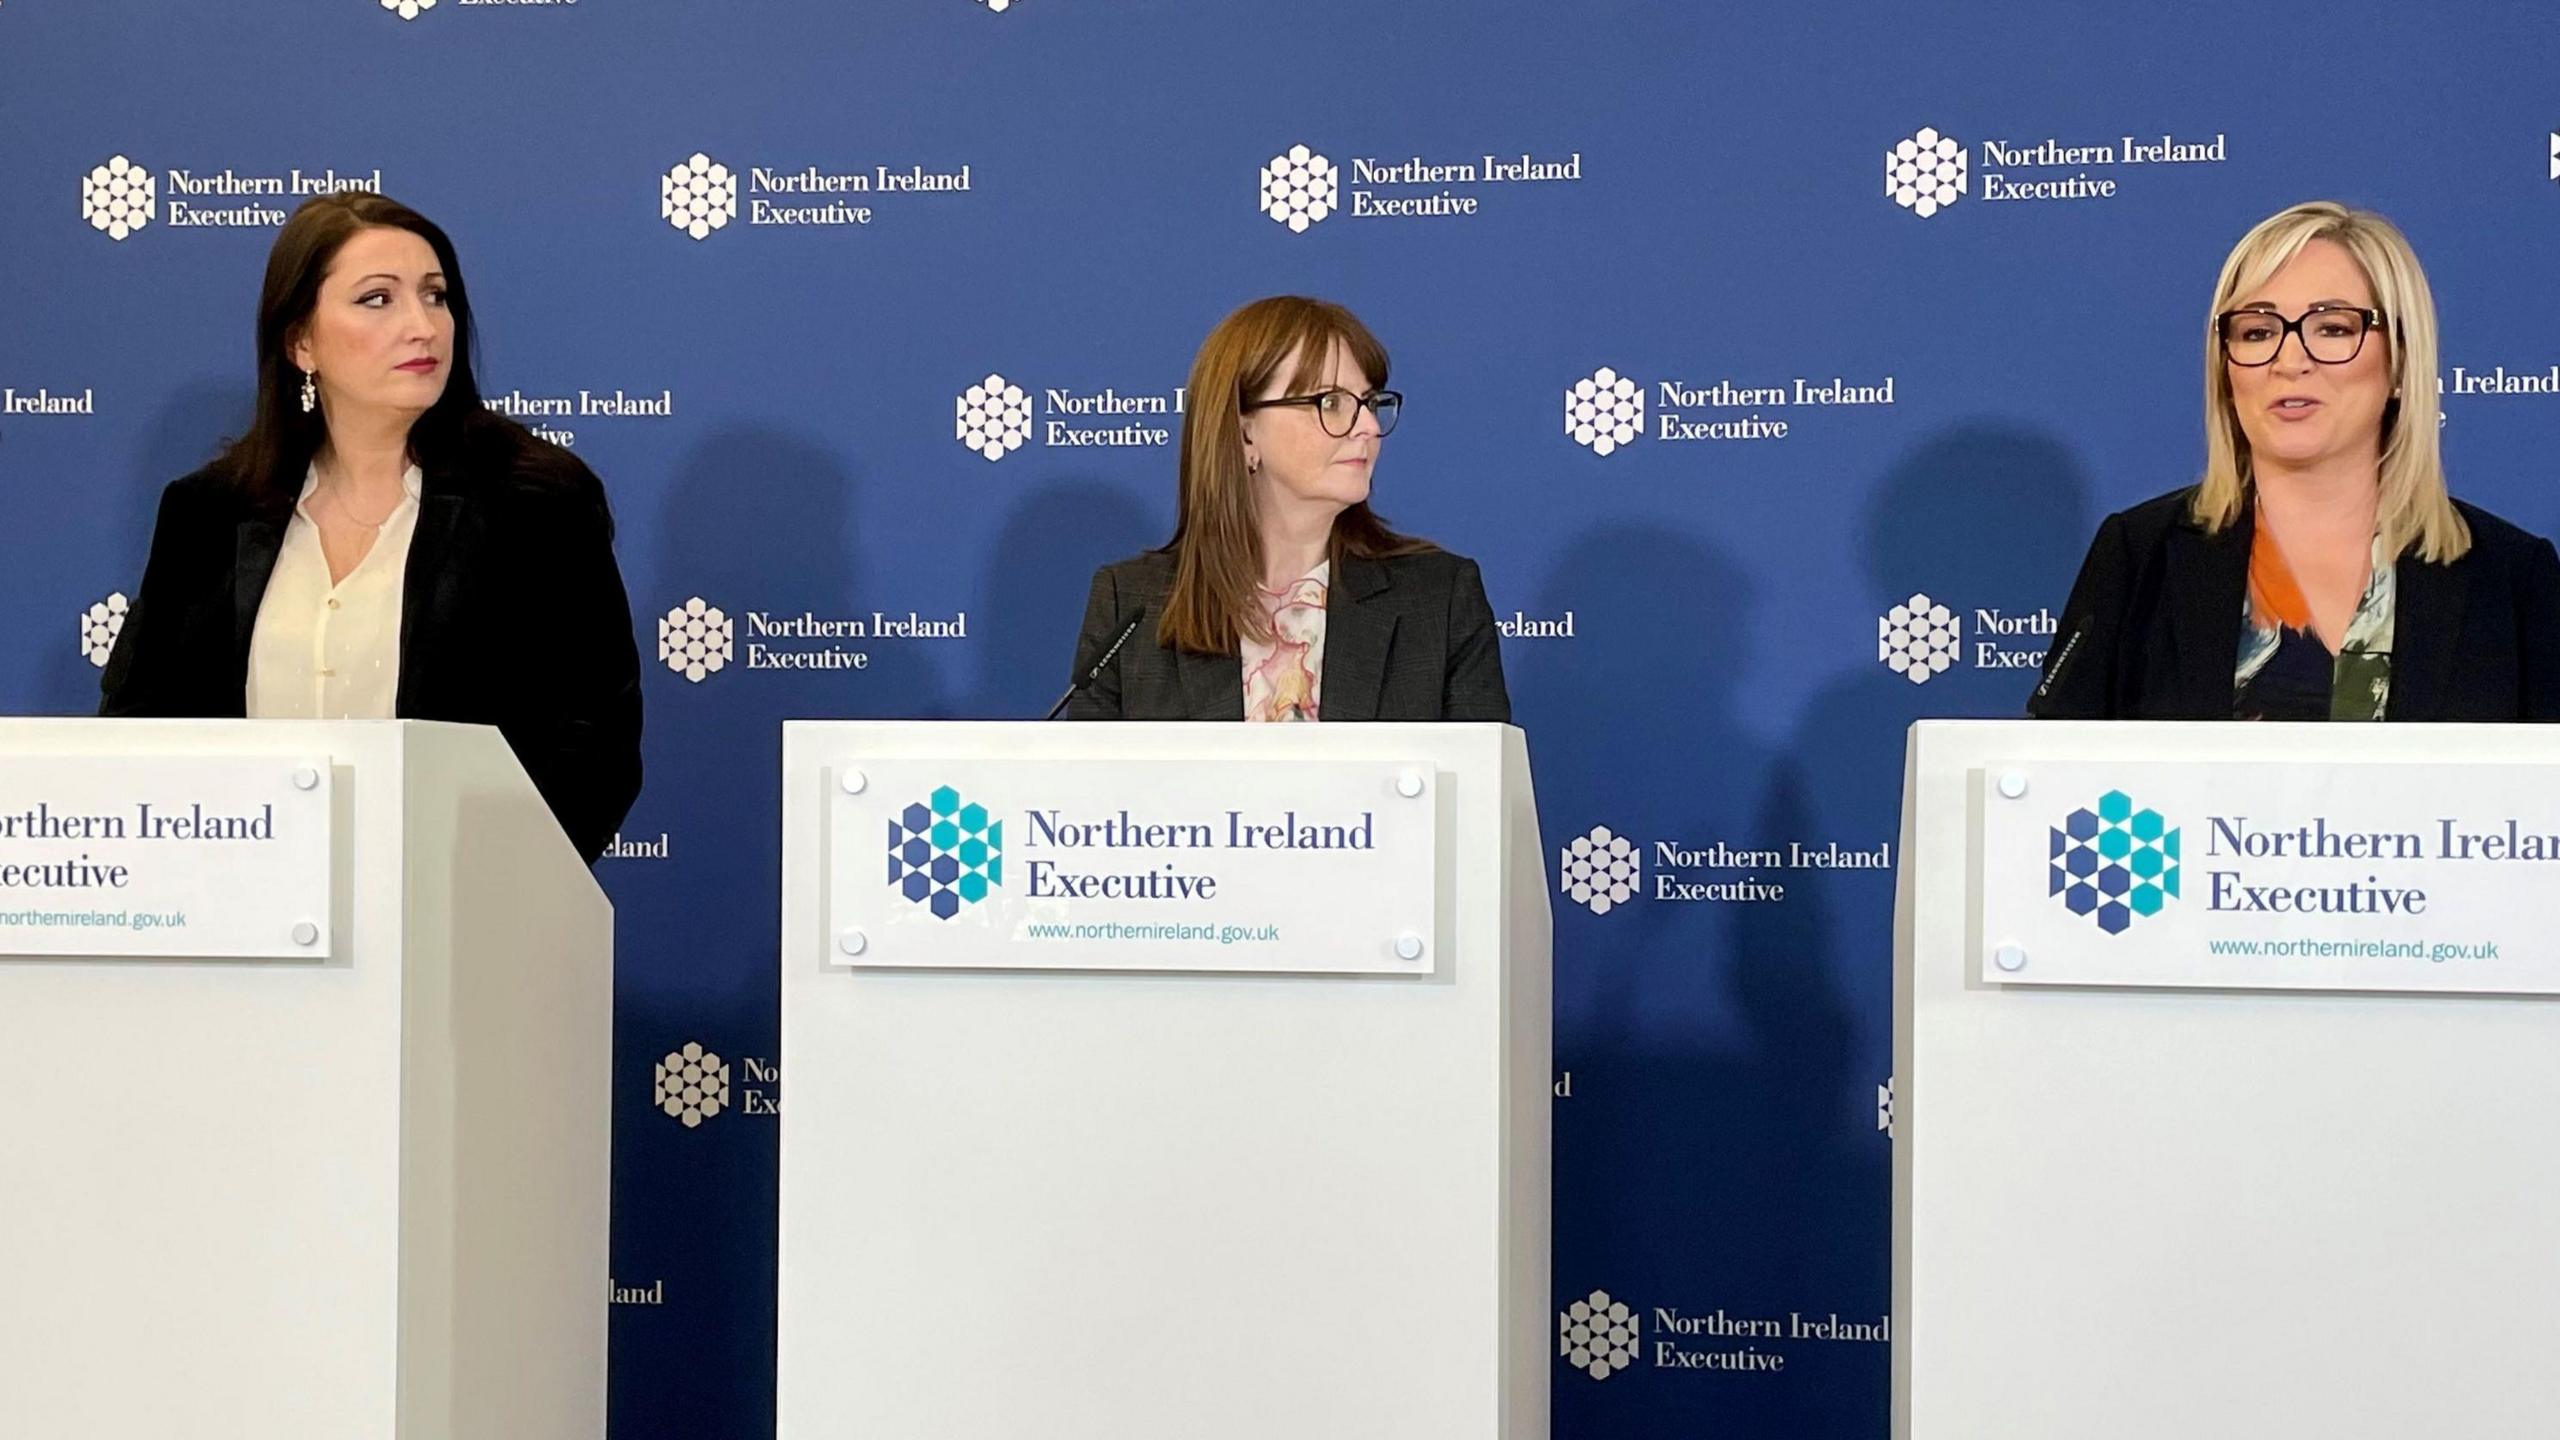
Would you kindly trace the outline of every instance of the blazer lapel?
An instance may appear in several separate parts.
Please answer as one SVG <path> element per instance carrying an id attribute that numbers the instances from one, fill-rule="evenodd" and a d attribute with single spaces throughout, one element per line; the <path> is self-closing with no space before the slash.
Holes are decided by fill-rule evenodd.
<path id="1" fill-rule="evenodd" d="M 2396 565 L 2390 692 L 2385 711 L 2386 720 L 2432 720 L 2440 717 L 2453 654 L 2467 596 L 2468 567 L 2427 563 L 2408 553 Z"/>
<path id="2" fill-rule="evenodd" d="M 2209 534 L 2191 520 L 2183 520 L 2170 534 L 2162 583 L 2176 688 L 2161 707 L 2143 707 L 2148 718 L 2228 719 L 2233 714 L 2239 637 L 2247 588 L 2247 565 L 2254 534 L 2254 512 L 2245 512 L 2240 522 L 2217 534 Z"/>
<path id="3" fill-rule="evenodd" d="M 419 695 L 418 679 L 425 651 L 416 641 L 422 630 L 431 632 L 453 618 L 457 602 L 456 577 L 460 568 L 453 558 L 467 508 L 466 498 L 455 490 L 448 475 L 435 472 L 422 477 L 420 508 L 405 564 L 399 655 L 399 680 L 395 713 L 410 716 L 410 704 Z"/>
<path id="4" fill-rule="evenodd" d="M 1366 721 L 1379 719 L 1380 697 L 1397 616 L 1383 597 L 1391 585 L 1386 567 L 1377 561 L 1346 555 L 1341 558 L 1327 597 L 1319 720 Z"/>
<path id="5" fill-rule="evenodd" d="M 1181 651 L 1176 653 L 1176 677 L 1180 692 L 1182 718 L 1194 720 L 1243 721 L 1243 675 L 1240 658 Z"/>
<path id="6" fill-rule="evenodd" d="M 242 675 L 246 675 L 255 623 L 280 550 L 283 524 L 266 518 L 250 518 L 237 524 L 233 576 L 235 618 L 235 646 Z"/>

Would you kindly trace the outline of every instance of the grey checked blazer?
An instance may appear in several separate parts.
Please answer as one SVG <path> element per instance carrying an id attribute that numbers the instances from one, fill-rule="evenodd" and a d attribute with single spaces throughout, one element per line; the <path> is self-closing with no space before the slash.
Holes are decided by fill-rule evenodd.
<path id="1" fill-rule="evenodd" d="M 1328 592 L 1320 716 L 1325 721 L 1509 721 L 1511 712 L 1501 667 L 1496 626 L 1475 561 L 1437 550 L 1381 560 L 1345 556 Z M 1094 577 L 1071 676 L 1081 678 L 1130 619 L 1141 616 L 1139 627 L 1092 685 L 1074 697 L 1064 714 L 1071 719 L 1236 720 L 1244 717 L 1240 658 L 1175 652 L 1156 643 L 1156 628 L 1175 565 L 1170 551 L 1152 551 L 1103 567 Z"/>

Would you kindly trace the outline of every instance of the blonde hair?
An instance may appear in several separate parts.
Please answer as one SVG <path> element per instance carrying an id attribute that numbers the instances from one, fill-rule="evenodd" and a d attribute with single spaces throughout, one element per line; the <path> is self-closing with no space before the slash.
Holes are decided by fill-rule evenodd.
<path id="1" fill-rule="evenodd" d="M 2251 501 L 2252 476 L 2248 443 L 2239 423 L 2215 319 L 2241 296 L 2261 286 L 2314 239 L 2327 239 L 2343 247 L 2363 271 L 2383 318 L 2393 397 L 2382 410 L 2378 526 L 2385 554 L 2394 558 L 2412 549 L 2423 560 L 2444 564 L 2468 552 L 2470 531 L 2448 495 L 2441 461 L 2437 326 L 2431 293 L 2418 259 L 2403 233 L 2382 215 L 2323 200 L 2295 205 L 2255 225 L 2225 259 L 2208 314 L 2205 344 L 2205 419 L 2207 459 L 2192 514 L 2211 533 L 2237 523 Z"/>

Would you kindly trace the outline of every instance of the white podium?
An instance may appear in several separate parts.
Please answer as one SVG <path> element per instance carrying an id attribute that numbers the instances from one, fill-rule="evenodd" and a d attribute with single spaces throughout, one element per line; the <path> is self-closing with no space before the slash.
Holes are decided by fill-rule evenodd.
<path id="1" fill-rule="evenodd" d="M 45 1440 L 385 1440 L 603 1436 L 612 920 L 607 903 L 495 731 L 438 724 L 0 720 L 0 862 L 129 863 L 132 891 L 0 889 L 0 1030 L 14 1083 L 0 1111 L 0 1435 Z M 202 959 L 162 940 L 163 955 L 101 955 L 87 933 L 28 929 L 69 912 L 110 919 L 190 884 L 187 866 L 243 863 L 214 845 L 28 840 L 64 826 L 70 802 L 27 793 L 51 781 L 158 805 L 199 776 L 273 771 L 278 844 L 315 846 L 281 887 L 318 895 L 330 914 L 279 914 L 286 955 Z M 263 892 L 196 900 L 246 914 L 274 897 Z"/>
<path id="2" fill-rule="evenodd" d="M 2560 733 L 2536 727 L 1922 722 L 1910 733 L 1896 910 L 1893 1435 L 1901 1440 L 2321 1437 L 2326 1440 L 2550 1434 L 2559 1414 L 2560 1188 L 2560 926 L 2548 923 L 2560 889 L 2531 836 L 2560 830 Z"/>
<path id="3" fill-rule="evenodd" d="M 789 1080 L 781 1134 L 778 1431 L 783 1440 L 868 1436 L 971 1440 L 1544 1440 L 1549 1368 L 1550 937 L 1544 873 L 1522 735 L 1493 725 L 793 723 L 785 728 L 781 1042 Z"/>

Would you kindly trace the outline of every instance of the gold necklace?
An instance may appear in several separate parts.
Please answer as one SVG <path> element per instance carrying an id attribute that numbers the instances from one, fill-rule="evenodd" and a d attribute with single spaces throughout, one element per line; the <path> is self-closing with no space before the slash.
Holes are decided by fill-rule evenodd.
<path id="1" fill-rule="evenodd" d="M 349 522 L 378 532 L 405 502 L 405 494 L 381 519 L 370 522 L 365 521 L 351 510 L 337 487 L 323 487 L 323 494 L 333 507 Z"/>

